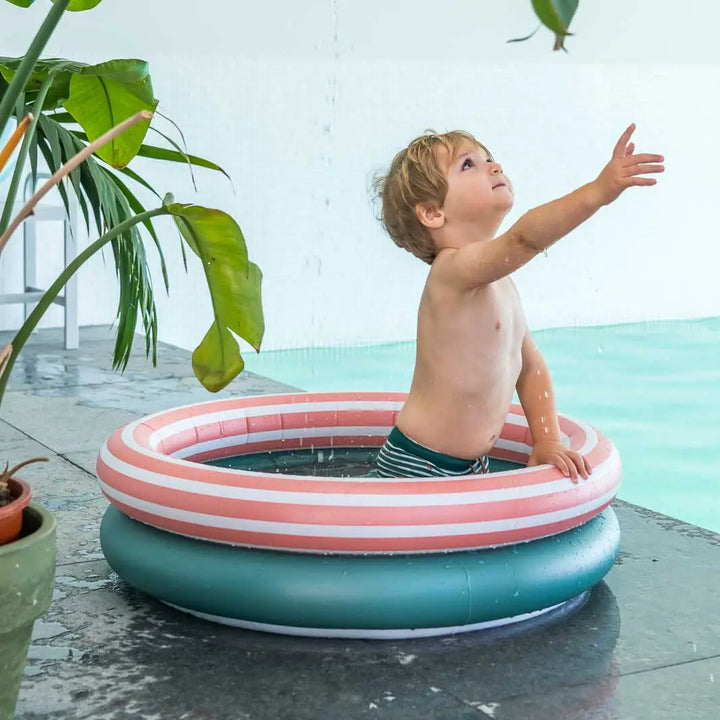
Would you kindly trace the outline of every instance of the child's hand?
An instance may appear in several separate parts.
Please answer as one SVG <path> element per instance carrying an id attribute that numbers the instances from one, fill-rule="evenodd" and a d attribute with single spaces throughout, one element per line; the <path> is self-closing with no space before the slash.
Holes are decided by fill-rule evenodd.
<path id="1" fill-rule="evenodd" d="M 586 458 L 575 451 L 569 450 L 558 441 L 542 441 L 533 444 L 532 453 L 527 463 L 528 467 L 544 464 L 550 464 L 559 468 L 565 476 L 569 476 L 574 483 L 578 483 L 578 471 L 586 480 L 593 470 Z"/>
<path id="2" fill-rule="evenodd" d="M 664 171 L 664 165 L 658 164 L 664 161 L 664 156 L 653 154 L 644 154 L 632 155 L 635 147 L 629 140 L 636 127 L 633 122 L 625 131 L 616 144 L 611 161 L 604 168 L 594 183 L 600 194 L 601 203 L 605 205 L 614 201 L 627 187 L 640 185 L 647 186 L 656 184 L 657 180 L 637 176 L 649 173 L 659 173 Z"/>

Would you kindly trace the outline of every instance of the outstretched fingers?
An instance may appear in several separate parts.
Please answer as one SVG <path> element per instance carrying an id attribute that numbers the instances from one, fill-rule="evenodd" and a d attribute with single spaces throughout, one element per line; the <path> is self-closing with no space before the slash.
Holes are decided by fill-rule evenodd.
<path id="1" fill-rule="evenodd" d="M 632 161 L 628 163 L 622 163 L 629 165 L 644 163 L 656 163 L 665 161 L 663 155 L 647 153 L 643 153 L 635 155 L 626 156 L 626 160 Z"/>
<path id="2" fill-rule="evenodd" d="M 629 140 L 636 127 L 633 122 L 620 137 L 614 149 L 613 154 L 613 158 L 622 158 L 626 156 L 626 152 Z"/>
<path id="3" fill-rule="evenodd" d="M 638 177 L 643 175 L 660 173 L 664 172 L 665 168 L 663 164 L 659 164 L 665 159 L 659 155 L 654 155 L 647 154 L 634 156 L 637 161 L 627 165 L 625 169 L 627 173 L 626 179 L 629 185 L 652 185 L 656 184 L 657 180 L 649 178 Z"/>

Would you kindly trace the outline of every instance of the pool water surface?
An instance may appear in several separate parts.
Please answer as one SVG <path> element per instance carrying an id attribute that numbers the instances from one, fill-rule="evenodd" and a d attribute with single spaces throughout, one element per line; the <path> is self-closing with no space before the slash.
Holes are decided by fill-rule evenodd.
<path id="1" fill-rule="evenodd" d="M 619 498 L 720 533 L 720 318 L 690 320 L 636 323 L 611 326 L 560 328 L 534 331 L 532 336 L 543 355 L 553 381 L 558 412 L 587 421 L 608 435 L 617 447 L 623 463 L 623 478 Z M 408 391 L 411 382 L 416 344 L 412 341 L 355 347 L 319 347 L 246 354 L 246 369 L 310 392 L 359 390 Z"/>

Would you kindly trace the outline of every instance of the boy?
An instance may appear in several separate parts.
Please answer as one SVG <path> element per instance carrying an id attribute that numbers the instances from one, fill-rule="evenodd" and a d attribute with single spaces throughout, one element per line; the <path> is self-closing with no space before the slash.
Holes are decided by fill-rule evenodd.
<path id="1" fill-rule="evenodd" d="M 587 480 L 592 468 L 583 456 L 562 446 L 550 376 L 542 357 L 529 334 L 517 291 L 509 275 L 618 197 L 629 186 L 655 185 L 656 180 L 639 176 L 664 171 L 662 155 L 633 153 L 633 123 L 621 136 L 608 163 L 596 179 L 565 196 L 527 212 L 504 234 L 494 237 L 504 217 L 513 206 L 513 185 L 487 149 L 468 133 L 457 131 L 439 135 L 429 131 L 396 155 L 387 174 L 375 184 L 382 203 L 381 219 L 394 242 L 431 265 L 419 306 L 416 365 L 408 398 L 397 418 L 397 422 L 381 450 L 373 476 L 449 476 L 489 472 L 487 456 L 502 428 L 516 388 L 532 435 L 532 452 L 527 466 L 552 464 L 577 483 L 579 474 Z"/>

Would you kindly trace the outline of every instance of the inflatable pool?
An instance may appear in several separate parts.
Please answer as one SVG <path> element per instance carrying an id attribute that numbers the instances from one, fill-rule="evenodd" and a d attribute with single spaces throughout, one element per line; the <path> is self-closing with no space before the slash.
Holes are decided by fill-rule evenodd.
<path id="1" fill-rule="evenodd" d="M 416 553 L 481 549 L 529 541 L 573 529 L 600 513 L 616 496 L 622 468 L 616 449 L 602 433 L 581 421 L 558 416 L 565 445 L 587 456 L 594 470 L 589 481 L 574 483 L 553 466 L 538 466 L 457 479 L 419 478 L 367 479 L 355 477 L 315 477 L 225 468 L 201 464 L 208 460 L 263 451 L 356 446 L 380 447 L 393 425 L 406 395 L 366 392 L 298 394 L 232 398 L 173 409 L 139 419 L 114 432 L 103 447 L 96 466 L 101 488 L 111 503 L 128 516 L 158 528 L 190 537 L 241 546 L 311 553 Z M 491 457 L 525 464 L 531 451 L 529 430 L 520 406 L 513 405 Z"/>
<path id="2" fill-rule="evenodd" d="M 594 470 L 589 480 L 574 483 L 553 466 L 525 467 L 531 449 L 528 425 L 520 407 L 512 405 L 502 432 L 490 454 L 491 462 L 510 461 L 518 468 L 459 478 L 376 478 L 304 475 L 251 469 L 258 455 L 310 449 L 318 455 L 342 448 L 367 448 L 376 453 L 394 424 L 405 394 L 365 393 L 305 393 L 233 398 L 168 410 L 134 421 L 111 434 L 98 456 L 97 471 L 101 488 L 112 504 L 102 521 L 101 543 L 108 562 L 127 582 L 168 604 L 208 620 L 268 632 L 325 637 L 393 638 L 441 635 L 517 623 L 581 604 L 587 591 L 609 571 L 619 551 L 619 528 L 610 504 L 617 491 L 622 470 L 617 450 L 603 434 L 582 421 L 558 417 L 565 445 L 587 456 Z M 248 458 L 243 469 L 205 464 L 239 456 Z"/>
<path id="3" fill-rule="evenodd" d="M 617 557 L 620 536 L 618 523 L 611 507 L 583 526 L 550 538 L 501 549 L 420 555 L 327 556 L 238 548 L 200 541 L 161 531 L 129 518 L 111 506 L 103 518 L 101 529 L 102 549 L 111 567 L 131 585 L 175 607 L 205 619 L 249 629 L 295 635 L 376 639 L 389 639 L 443 635 L 471 631 L 528 620 L 570 604 L 581 603 L 584 593 L 604 577 Z"/>

